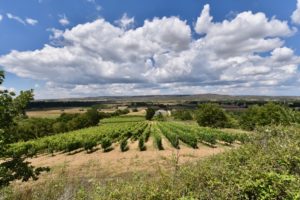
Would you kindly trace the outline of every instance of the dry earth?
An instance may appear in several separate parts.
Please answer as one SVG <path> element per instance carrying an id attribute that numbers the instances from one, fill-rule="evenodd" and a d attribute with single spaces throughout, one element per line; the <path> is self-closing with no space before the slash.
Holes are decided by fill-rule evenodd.
<path id="1" fill-rule="evenodd" d="M 76 152 L 72 154 L 63 153 L 59 153 L 53 156 L 49 155 L 40 155 L 37 157 L 29 160 L 33 165 L 42 167 L 49 166 L 52 170 L 50 174 L 55 175 L 63 168 L 69 175 L 76 174 L 76 176 L 94 176 L 100 171 L 104 172 L 113 176 L 117 176 L 125 173 L 145 170 L 148 171 L 156 170 L 159 168 L 167 168 L 173 166 L 175 159 L 180 164 L 186 163 L 217 154 L 237 147 L 236 145 L 230 147 L 225 145 L 218 145 L 215 149 L 199 143 L 199 149 L 194 149 L 184 145 L 185 144 L 180 144 L 180 149 L 178 150 L 172 147 L 170 143 L 165 138 L 163 141 L 164 150 L 160 151 L 154 148 L 153 142 L 150 138 L 146 144 L 147 150 L 141 152 L 138 148 L 138 142 L 128 142 L 129 150 L 125 152 L 121 152 L 118 144 L 114 144 L 114 150 L 105 153 L 99 149 L 92 153 L 87 153 L 84 151 Z"/>

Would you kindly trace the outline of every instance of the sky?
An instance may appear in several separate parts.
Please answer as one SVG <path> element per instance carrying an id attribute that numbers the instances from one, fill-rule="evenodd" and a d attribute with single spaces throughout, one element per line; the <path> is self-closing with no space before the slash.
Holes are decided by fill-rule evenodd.
<path id="1" fill-rule="evenodd" d="M 4 84 L 0 87 L 18 92 L 22 90 L 34 89 L 35 99 L 46 99 L 76 97 L 171 94 L 197 94 L 210 93 L 234 95 L 275 95 L 300 96 L 300 0 L 263 0 L 184 0 L 59 0 L 0 0 L 0 69 L 5 70 L 6 78 Z"/>

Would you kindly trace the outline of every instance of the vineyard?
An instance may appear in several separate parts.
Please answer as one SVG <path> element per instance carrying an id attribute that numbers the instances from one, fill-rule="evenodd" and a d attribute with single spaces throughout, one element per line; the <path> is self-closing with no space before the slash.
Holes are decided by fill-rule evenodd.
<path id="1" fill-rule="evenodd" d="M 146 144 L 151 137 L 154 147 L 158 150 L 163 150 L 164 148 L 162 141 L 164 139 L 168 141 L 174 148 L 179 149 L 181 145 L 185 145 L 195 149 L 197 149 L 200 142 L 213 148 L 218 144 L 230 145 L 235 142 L 244 143 L 249 137 L 244 133 L 229 133 L 216 129 L 200 127 L 196 124 L 189 124 L 181 122 L 154 122 L 146 121 L 139 117 L 117 117 L 115 118 L 106 119 L 98 126 L 51 136 L 25 142 L 22 142 L 11 144 L 9 150 L 10 154 L 17 155 L 27 154 L 28 155 L 35 155 L 39 153 L 46 153 L 53 154 L 56 152 L 62 152 L 69 153 L 79 149 L 83 149 L 89 153 L 97 149 L 100 149 L 104 152 L 108 152 L 113 148 L 113 144 L 119 145 L 120 151 L 124 152 L 128 150 L 128 141 L 138 141 L 138 148 L 141 152 L 146 150 L 145 142 Z"/>

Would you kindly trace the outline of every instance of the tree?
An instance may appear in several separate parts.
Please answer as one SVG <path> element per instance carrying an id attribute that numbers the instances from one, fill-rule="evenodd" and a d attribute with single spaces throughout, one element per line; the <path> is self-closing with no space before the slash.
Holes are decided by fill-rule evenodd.
<path id="1" fill-rule="evenodd" d="M 294 111 L 287 107 L 276 104 L 271 102 L 261 106 L 259 106 L 255 105 L 249 108 L 245 111 L 241 117 L 240 122 L 240 124 L 242 128 L 247 130 L 251 130 L 255 129 L 256 126 L 264 126 L 272 124 L 277 125 L 281 124 L 282 125 L 289 125 L 292 123 L 297 123 L 297 111 Z"/>
<path id="2" fill-rule="evenodd" d="M 15 93 L 11 92 L 7 90 L 0 90 L 0 158 L 5 161 L 0 163 L 0 188 L 8 185 L 11 181 L 18 180 L 27 181 L 32 178 L 36 180 L 41 171 L 48 170 L 48 168 L 35 168 L 25 161 L 29 153 L 23 152 L 25 153 L 21 155 L 17 155 L 13 154 L 8 151 L 8 145 L 13 137 L 11 130 L 16 126 L 14 119 L 25 115 L 25 109 L 29 102 L 29 101 L 33 99 L 33 90 L 25 91 L 21 91 L 19 96 L 15 97 Z M 0 71 L 0 85 L 2 85 L 5 77 L 3 71 Z"/>
<path id="3" fill-rule="evenodd" d="M 89 122 L 89 126 L 94 126 L 98 124 L 100 119 L 100 116 L 97 109 L 93 108 L 90 109 L 89 108 L 85 114 L 87 117 Z"/>
<path id="4" fill-rule="evenodd" d="M 219 105 L 210 103 L 205 103 L 207 104 L 202 104 L 200 105 L 196 115 L 196 119 L 199 126 L 217 127 L 222 128 L 222 127 L 226 127 L 228 123 L 228 118 L 225 112 Z"/>
<path id="5" fill-rule="evenodd" d="M 174 119 L 183 120 L 192 120 L 193 118 L 190 111 L 186 110 L 175 110 L 177 111 L 172 111 L 172 113 L 171 113 L 174 118 Z"/>
<path id="6" fill-rule="evenodd" d="M 146 117 L 145 115 L 146 120 L 150 120 L 154 117 L 155 113 L 155 110 L 153 108 L 150 108 L 146 109 Z"/>

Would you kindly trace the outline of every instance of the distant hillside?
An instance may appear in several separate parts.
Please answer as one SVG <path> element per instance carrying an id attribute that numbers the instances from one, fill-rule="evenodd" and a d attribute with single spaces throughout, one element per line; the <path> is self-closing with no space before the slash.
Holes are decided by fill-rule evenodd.
<path id="1" fill-rule="evenodd" d="M 33 102 L 66 102 L 70 101 L 81 102 L 97 101 L 102 102 L 163 102 L 167 101 L 171 102 L 186 101 L 223 101 L 234 100 L 257 101 L 300 101 L 300 96 L 262 96 L 242 95 L 236 96 L 230 95 L 208 94 L 197 94 L 195 95 L 156 95 L 134 96 L 111 96 L 95 97 L 75 98 L 53 99 L 44 99 L 36 100 Z"/>

